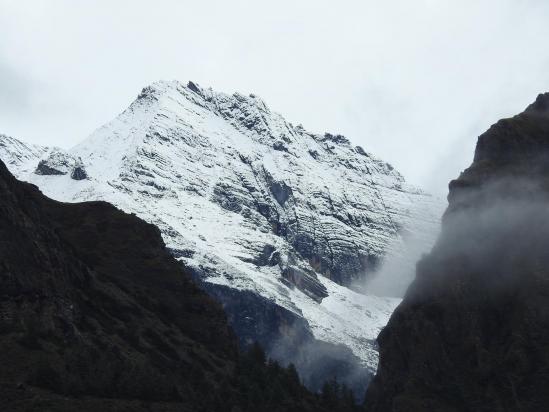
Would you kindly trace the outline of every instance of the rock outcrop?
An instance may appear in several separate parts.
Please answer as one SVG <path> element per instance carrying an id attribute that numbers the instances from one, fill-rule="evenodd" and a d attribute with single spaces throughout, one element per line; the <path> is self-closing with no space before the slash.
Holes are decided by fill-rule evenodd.
<path id="1" fill-rule="evenodd" d="M 378 339 L 380 347 L 380 362 L 377 373 L 366 394 L 366 409 L 373 412 L 402 411 L 546 411 L 549 401 L 549 293 L 549 167 L 549 94 L 543 94 L 522 113 L 512 118 L 500 120 L 479 138 L 473 163 L 458 179 L 450 183 L 449 206 L 443 220 L 442 233 L 431 253 L 418 263 L 416 278 Z"/>
<path id="2" fill-rule="evenodd" d="M 39 161 L 34 173 L 38 175 L 70 175 L 71 178 L 75 180 L 82 180 L 88 177 L 81 159 L 74 157 L 59 149 L 55 149 L 49 152 L 47 157 Z"/>

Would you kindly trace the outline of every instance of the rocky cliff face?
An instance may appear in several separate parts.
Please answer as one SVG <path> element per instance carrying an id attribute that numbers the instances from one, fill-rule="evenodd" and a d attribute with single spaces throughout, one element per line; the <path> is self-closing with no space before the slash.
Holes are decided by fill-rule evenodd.
<path id="1" fill-rule="evenodd" d="M 549 94 L 541 95 L 526 111 L 512 118 L 501 120 L 479 138 L 473 164 L 450 184 L 449 207 L 444 217 L 442 232 L 431 254 L 419 263 L 415 280 L 378 339 L 380 347 L 380 362 L 376 377 L 367 392 L 366 404 L 369 411 L 536 411 L 548 409 L 549 397 L 546 388 L 549 383 L 549 257 L 547 250 L 549 234 Z"/>
<path id="2" fill-rule="evenodd" d="M 373 340 L 399 300 L 361 294 L 351 289 L 370 276 L 386 255 L 405 255 L 407 238 L 429 246 L 437 229 L 442 202 L 409 185 L 391 166 L 353 145 L 344 136 L 328 134 L 316 135 L 289 123 L 272 111 L 257 96 L 229 95 L 202 88 L 194 83 L 158 82 L 144 89 L 127 110 L 71 150 L 42 149 L 45 153 L 23 157 L 0 153 L 21 179 L 32 182 L 53 198 L 64 201 L 105 200 L 158 226 L 168 247 L 224 305 L 243 345 L 259 340 L 273 355 L 281 342 L 293 342 L 293 336 L 307 336 L 331 345 L 344 344 L 348 349 L 344 362 L 351 357 L 363 368 L 360 381 L 376 368 L 377 352 Z M 268 306 L 264 310 L 241 312 L 235 303 L 234 293 L 242 293 L 240 299 Z M 314 354 L 339 352 L 310 350 L 285 359 L 299 364 L 299 358 L 317 357 L 317 362 L 324 363 L 324 358 Z M 277 350 L 278 355 L 292 352 Z"/>

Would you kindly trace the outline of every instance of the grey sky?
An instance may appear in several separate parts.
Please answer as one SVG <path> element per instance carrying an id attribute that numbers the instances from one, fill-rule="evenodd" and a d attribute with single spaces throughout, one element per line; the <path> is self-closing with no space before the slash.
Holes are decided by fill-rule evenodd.
<path id="1" fill-rule="evenodd" d="M 284 1 L 48 1 L 0 0 L 0 131 L 29 142 L 70 147 L 127 107 L 143 86 L 159 79 L 192 80 L 220 91 L 254 93 L 262 97 L 272 109 L 313 131 L 342 133 L 367 150 L 392 163 L 410 181 L 445 194 L 447 181 L 470 163 L 476 136 L 499 118 L 517 113 L 549 87 L 549 0 L 520 0 Z"/>

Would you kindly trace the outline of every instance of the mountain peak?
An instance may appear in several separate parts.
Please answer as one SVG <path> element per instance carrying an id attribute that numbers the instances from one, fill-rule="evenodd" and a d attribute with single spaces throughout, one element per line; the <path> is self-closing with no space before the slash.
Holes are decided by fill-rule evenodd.
<path id="1" fill-rule="evenodd" d="M 509 173 L 517 173 L 519 168 L 523 171 L 530 173 L 537 173 L 539 168 L 531 168 L 532 161 L 539 166 L 540 155 L 545 157 L 549 146 L 549 93 L 538 95 L 537 99 L 523 112 L 513 117 L 502 119 L 490 127 L 488 131 L 480 136 L 476 147 L 473 166 L 463 173 L 469 178 L 473 178 L 475 173 L 471 172 L 479 172 L 478 177 L 495 172 L 500 173 L 505 169 Z M 465 176 L 461 181 L 465 182 Z"/>
<path id="2" fill-rule="evenodd" d="M 343 344 L 347 346 L 346 358 L 333 364 L 359 364 L 362 372 L 348 371 L 345 377 L 338 371 L 338 378 L 364 377 L 366 371 L 376 370 L 377 354 L 373 340 L 399 299 L 360 294 L 353 290 L 372 274 L 387 255 L 402 255 L 401 266 L 412 272 L 414 263 L 404 237 L 428 248 L 435 235 L 443 203 L 413 188 L 389 165 L 350 144 L 350 140 L 338 134 L 315 135 L 298 126 L 293 126 L 254 95 L 216 93 L 193 82 L 158 81 L 145 88 L 130 107 L 83 142 L 62 155 L 49 156 L 41 169 L 49 173 L 37 174 L 38 157 L 30 174 L 24 176 L 51 197 L 65 201 L 106 200 L 158 226 L 168 247 L 223 303 L 243 345 L 259 340 L 268 351 L 274 351 L 294 357 L 283 361 L 302 362 L 307 359 L 321 367 L 326 363 L 326 351 L 302 354 L 311 345 L 295 342 L 296 337 L 319 340 L 324 345 Z M 333 353 L 340 357 L 346 352 L 334 349 Z M 78 165 L 79 173 L 71 173 Z"/>
<path id="3" fill-rule="evenodd" d="M 188 81 L 186 85 L 176 80 L 169 81 L 160 80 L 144 88 L 130 107 L 131 111 L 143 101 L 158 102 L 153 111 L 160 114 L 161 118 L 172 117 L 178 117 L 180 111 L 207 111 L 222 119 L 242 133 L 275 148 L 273 149 L 291 153 L 293 144 L 298 140 L 306 140 L 313 139 L 332 150 L 338 147 L 346 151 L 353 150 L 360 154 L 367 155 L 361 147 L 352 148 L 350 139 L 340 134 L 325 133 L 321 134 L 313 133 L 305 129 L 301 123 L 295 126 L 287 121 L 282 115 L 272 111 L 262 98 L 253 93 L 246 94 L 235 92 L 231 94 L 214 91 L 211 87 L 205 88 L 193 81 Z M 369 155 L 374 160 L 388 173 L 396 173 L 390 165 L 386 165 Z M 152 110 L 147 103 L 147 111 Z"/>
<path id="4" fill-rule="evenodd" d="M 541 115 L 549 117 L 549 91 L 538 95 L 534 103 L 528 106 L 524 113 Z"/>

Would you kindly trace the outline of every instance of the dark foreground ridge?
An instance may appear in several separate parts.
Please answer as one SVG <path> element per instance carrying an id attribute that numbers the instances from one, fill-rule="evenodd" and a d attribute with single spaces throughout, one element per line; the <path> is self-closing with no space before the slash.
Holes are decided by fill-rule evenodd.
<path id="1" fill-rule="evenodd" d="M 418 263 L 416 278 L 402 302 L 379 337 L 381 359 L 377 374 L 367 391 L 366 403 L 368 411 L 540 411 L 549 408 L 549 258 L 547 247 L 549 240 L 549 93 L 541 96 L 526 111 L 512 118 L 499 121 L 479 138 L 473 164 L 450 184 L 449 207 L 444 217 L 442 233 L 431 254 Z"/>
<path id="2" fill-rule="evenodd" d="M 301 411 L 354 410 L 352 394 L 334 383 L 327 385 L 322 395 L 311 394 L 302 386 L 294 367 L 285 368 L 266 360 L 261 350 L 255 346 L 247 355 L 238 355 L 236 342 L 221 307 L 196 286 L 180 264 L 172 258 L 166 249 L 157 228 L 102 201 L 67 205 L 44 197 L 35 186 L 17 181 L 0 161 L 0 411 Z"/>

